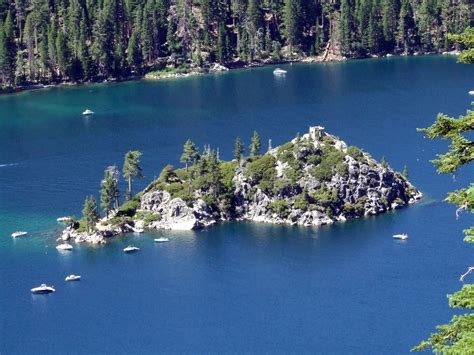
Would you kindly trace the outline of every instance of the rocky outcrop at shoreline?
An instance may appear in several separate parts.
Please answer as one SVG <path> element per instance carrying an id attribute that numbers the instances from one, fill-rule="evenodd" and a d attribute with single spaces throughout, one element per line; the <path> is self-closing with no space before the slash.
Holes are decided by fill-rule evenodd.
<path id="1" fill-rule="evenodd" d="M 77 242 L 104 243 L 106 239 L 124 233 L 145 229 L 164 230 L 187 230 L 203 228 L 223 221 L 238 220 L 307 226 L 318 226 L 341 222 L 347 219 L 379 214 L 416 202 L 423 195 L 403 175 L 390 168 L 386 162 L 379 163 L 368 154 L 355 147 L 351 147 L 337 137 L 329 134 L 321 127 L 310 127 L 309 132 L 281 146 L 272 149 L 262 156 L 247 159 L 240 162 L 220 162 L 220 176 L 227 175 L 227 192 L 224 185 L 215 187 L 197 188 L 191 192 L 177 189 L 186 186 L 186 177 L 193 174 L 183 171 L 170 172 L 172 178 L 161 177 L 153 182 L 140 194 L 135 212 L 129 216 L 117 219 L 117 213 L 101 220 L 93 233 L 88 233 L 71 226 L 66 228 L 61 235 L 62 240 L 73 239 Z"/>

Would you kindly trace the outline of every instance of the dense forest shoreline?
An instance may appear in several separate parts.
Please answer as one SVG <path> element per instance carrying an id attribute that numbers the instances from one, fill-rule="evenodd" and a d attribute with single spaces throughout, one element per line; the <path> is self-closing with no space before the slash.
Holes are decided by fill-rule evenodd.
<path id="1" fill-rule="evenodd" d="M 459 52 L 455 50 L 447 52 L 435 53 L 398 55 L 388 54 L 384 56 L 379 56 L 348 58 L 343 57 L 337 58 L 333 58 L 329 61 L 322 61 L 320 57 L 307 57 L 298 59 L 290 60 L 269 61 L 264 63 L 258 62 L 227 67 L 223 66 L 218 70 L 210 70 L 207 68 L 193 68 L 181 70 L 165 71 L 159 71 L 153 72 L 121 78 L 117 78 L 103 79 L 94 81 L 82 82 L 63 82 L 44 84 L 38 83 L 28 84 L 16 87 L 0 88 L 0 96 L 18 94 L 23 92 L 62 87 L 72 87 L 94 85 L 104 83 L 119 83 L 132 81 L 149 80 L 153 81 L 158 80 L 170 80 L 210 74 L 220 72 L 224 72 L 234 70 L 244 70 L 259 67 L 272 66 L 272 65 L 296 63 L 319 64 L 323 63 L 360 60 L 369 59 L 380 59 L 388 57 L 403 57 L 447 55 L 458 56 Z"/>
<path id="2" fill-rule="evenodd" d="M 468 0 L 218 0 L 0 0 L 0 86 L 5 91 L 51 84 L 99 82 L 106 80 L 122 80 L 130 77 L 171 75 L 211 70 L 215 64 L 231 68 L 248 66 L 257 63 L 272 63 L 286 61 L 298 61 L 310 57 L 318 57 L 322 62 L 346 58 L 363 58 L 388 55 L 439 53 L 460 48 L 449 41 L 448 34 L 460 33 L 473 24 L 474 5 Z"/>

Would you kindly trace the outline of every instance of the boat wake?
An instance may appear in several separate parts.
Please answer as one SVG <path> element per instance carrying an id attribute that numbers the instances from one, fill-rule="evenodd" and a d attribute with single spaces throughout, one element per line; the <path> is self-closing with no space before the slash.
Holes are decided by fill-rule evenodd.
<path id="1" fill-rule="evenodd" d="M 0 164 L 0 168 L 7 167 L 16 166 L 20 164 L 18 163 L 11 163 L 9 164 Z"/>

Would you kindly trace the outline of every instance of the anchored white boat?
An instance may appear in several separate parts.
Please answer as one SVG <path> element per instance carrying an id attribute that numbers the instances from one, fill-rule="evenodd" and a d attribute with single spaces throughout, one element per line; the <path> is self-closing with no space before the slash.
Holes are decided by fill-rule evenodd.
<path id="1" fill-rule="evenodd" d="M 72 274 L 70 275 L 68 275 L 65 279 L 65 281 L 79 281 L 81 280 L 81 276 L 80 275 L 76 275 Z"/>
<path id="2" fill-rule="evenodd" d="M 93 115 L 94 113 L 92 110 L 88 109 L 87 109 L 81 114 L 85 116 Z"/>
<path id="3" fill-rule="evenodd" d="M 279 76 L 287 74 L 287 71 L 284 70 L 279 68 L 276 68 L 273 72 L 273 74 Z"/>
<path id="4" fill-rule="evenodd" d="M 62 250 L 66 251 L 74 249 L 72 245 L 67 243 L 62 243 L 64 244 L 61 244 L 57 246 L 56 247 L 57 250 L 64 251 Z"/>
<path id="5" fill-rule="evenodd" d="M 10 235 L 14 238 L 21 237 L 27 235 L 27 232 L 25 231 L 17 231 L 15 232 Z"/>
<path id="6" fill-rule="evenodd" d="M 468 92 L 470 95 L 474 95 L 474 90 L 472 90 Z"/>
<path id="7" fill-rule="evenodd" d="M 273 74 L 279 76 L 287 74 L 287 71 L 279 68 L 276 68 L 273 72 Z"/>
<path id="8" fill-rule="evenodd" d="M 143 233 L 144 231 L 144 229 L 142 228 L 132 228 L 133 232 L 136 233 Z"/>
<path id="9" fill-rule="evenodd" d="M 141 249 L 140 248 L 133 246 L 130 245 L 125 248 L 122 250 L 126 253 L 132 253 L 137 251 Z"/>
<path id="10" fill-rule="evenodd" d="M 58 219 L 57 217 L 57 222 L 60 222 L 65 223 L 70 221 L 73 219 L 70 217 L 59 217 Z"/>
<path id="11" fill-rule="evenodd" d="M 35 294 L 43 294 L 55 292 L 55 290 L 54 286 L 49 286 L 45 284 L 42 284 L 39 286 L 31 289 L 31 292 Z"/>
<path id="12" fill-rule="evenodd" d="M 160 238 L 155 238 L 154 241 L 155 242 L 159 243 L 164 242 L 168 242 L 169 240 L 168 238 L 162 237 Z"/>
<path id="13" fill-rule="evenodd" d="M 397 235 L 393 235 L 393 239 L 401 240 L 405 240 L 408 239 L 408 235 L 406 234 L 395 234 Z"/>

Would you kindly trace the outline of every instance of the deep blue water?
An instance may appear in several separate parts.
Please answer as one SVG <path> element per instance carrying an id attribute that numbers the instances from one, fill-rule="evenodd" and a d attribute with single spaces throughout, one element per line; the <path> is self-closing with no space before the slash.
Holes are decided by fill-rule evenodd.
<path id="1" fill-rule="evenodd" d="M 437 175 L 429 160 L 446 149 L 446 143 L 426 140 L 415 128 L 429 126 L 439 111 L 456 116 L 468 110 L 472 98 L 466 93 L 474 88 L 474 66 L 458 65 L 452 57 L 418 57 L 288 66 L 286 78 L 275 78 L 270 67 L 162 82 L 136 82 L 53 89 L 0 97 L 0 330 L 0 353 L 215 353 L 401 353 L 405 353 L 434 330 L 434 326 L 448 321 L 454 312 L 447 306 L 446 293 L 454 292 L 461 286 L 457 279 L 472 261 L 472 248 L 462 242 L 461 230 L 474 222 L 467 213 L 456 221 L 453 207 L 442 201 L 448 191 L 464 186 L 472 180 L 474 169 L 467 167 L 454 176 Z M 426 196 L 415 206 L 384 215 L 322 228 L 303 228 L 245 223 L 228 223 L 198 232 L 164 232 L 124 236 L 103 247 L 78 246 L 69 254 L 59 254 L 54 247 L 60 227 L 55 218 L 71 214 L 79 216 L 85 195 L 97 192 L 105 166 L 121 163 L 127 149 L 141 149 L 145 179 L 135 186 L 142 189 L 169 161 L 178 166 L 183 142 L 190 137 L 199 145 L 209 144 L 220 149 L 221 158 L 230 158 L 235 135 L 247 141 L 255 128 L 265 141 L 271 137 L 274 147 L 307 130 L 310 125 L 321 125 L 350 144 L 360 146 L 378 159 L 384 156 L 396 170 L 408 166 L 411 180 Z M 32 295 L 28 289 L 44 282 L 56 285 L 56 294 Z M 138 254 L 125 255 L 121 248 L 132 242 L 142 248 Z M 82 282 L 65 284 L 64 277 L 71 273 L 82 274 Z M 411 234 L 408 242 L 394 242 L 390 235 L 402 232 Z M 9 235 L 17 229 L 30 231 L 27 238 L 13 240 Z M 152 238 L 166 234 L 172 241 L 155 246 Z M 98 114 L 86 119 L 79 114 L 88 107 Z"/>

